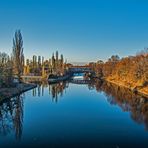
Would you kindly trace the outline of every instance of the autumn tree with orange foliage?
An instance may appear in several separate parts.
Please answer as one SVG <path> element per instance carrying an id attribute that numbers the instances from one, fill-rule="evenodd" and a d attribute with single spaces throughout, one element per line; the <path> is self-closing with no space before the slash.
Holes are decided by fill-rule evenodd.
<path id="1" fill-rule="evenodd" d="M 119 85 L 125 86 L 132 89 L 136 89 L 135 88 L 139 90 L 143 93 L 144 93 L 148 94 L 148 49 L 145 49 L 145 50 L 141 52 L 135 56 L 131 56 L 120 59 L 119 56 L 116 55 L 109 58 L 107 62 L 103 63 L 94 63 L 94 67 L 93 68 L 95 71 L 97 76 L 99 76 L 98 73 L 102 73 L 101 77 L 108 81 L 115 83 Z"/>

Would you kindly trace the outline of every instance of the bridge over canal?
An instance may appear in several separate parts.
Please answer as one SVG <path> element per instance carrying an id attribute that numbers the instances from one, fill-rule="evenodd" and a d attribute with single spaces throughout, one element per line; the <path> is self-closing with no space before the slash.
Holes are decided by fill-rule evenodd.
<path id="1" fill-rule="evenodd" d="M 70 67 L 68 71 L 72 74 L 75 73 L 89 73 L 94 74 L 94 70 L 93 72 L 92 69 L 88 66 L 73 66 L 71 67 Z"/>

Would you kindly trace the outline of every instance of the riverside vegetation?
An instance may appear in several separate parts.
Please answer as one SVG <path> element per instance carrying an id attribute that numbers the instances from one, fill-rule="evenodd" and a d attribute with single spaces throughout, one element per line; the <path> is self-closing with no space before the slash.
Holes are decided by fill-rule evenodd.
<path id="1" fill-rule="evenodd" d="M 115 84 L 129 88 L 134 91 L 137 92 L 138 92 L 146 96 L 148 96 L 148 49 L 145 49 L 139 53 L 135 56 L 131 56 L 123 58 L 120 59 L 119 56 L 116 55 L 109 58 L 107 62 L 99 61 L 95 63 L 89 63 L 90 67 L 96 72 L 96 76 L 100 78 L 102 78 L 107 81 Z"/>
<path id="2" fill-rule="evenodd" d="M 24 62 L 23 45 L 23 41 L 22 36 L 20 30 L 17 30 L 15 33 L 15 35 L 13 41 L 13 47 L 11 56 L 5 53 L 1 53 L 0 51 L 0 101 L 2 101 L 4 99 L 12 97 L 19 94 L 20 93 L 28 90 L 36 86 L 32 84 L 26 84 L 21 82 L 21 76 L 23 72 Z"/>
<path id="3" fill-rule="evenodd" d="M 13 40 L 13 47 L 11 56 L 7 55 L 9 54 L 4 53 L 0 53 L 0 88 L 5 87 L 9 87 L 13 86 L 14 82 L 14 79 L 16 76 L 19 82 L 21 80 L 21 76 L 23 72 L 24 62 L 23 45 L 23 41 L 22 36 L 20 30 L 18 30 L 15 32 L 15 36 Z"/>

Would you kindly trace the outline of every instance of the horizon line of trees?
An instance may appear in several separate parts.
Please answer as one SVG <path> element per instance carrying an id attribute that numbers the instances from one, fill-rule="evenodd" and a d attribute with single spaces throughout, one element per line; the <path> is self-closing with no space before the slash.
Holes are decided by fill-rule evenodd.
<path id="1" fill-rule="evenodd" d="M 104 62 L 100 60 L 95 63 L 89 63 L 89 65 L 95 72 L 97 77 L 119 82 L 122 82 L 132 87 L 135 86 L 141 87 L 146 86 L 148 86 L 148 48 L 145 48 L 144 50 L 139 53 L 135 56 L 132 56 L 121 58 L 120 59 L 118 55 L 114 55 L 109 58 L 108 61 Z M 23 43 L 22 35 L 20 30 L 16 30 L 13 40 L 13 43 L 12 54 L 10 55 L 3 53 L 0 52 L 0 87 L 8 87 L 12 85 L 13 85 L 13 81 L 16 76 L 20 82 L 21 80 L 21 75 L 23 74 L 24 64 Z M 59 61 L 58 56 L 58 51 L 57 51 L 54 58 L 54 53 L 51 59 L 52 67 L 53 72 L 59 73 L 63 72 L 64 68 L 63 59 L 63 55 L 61 55 L 61 59 Z"/>

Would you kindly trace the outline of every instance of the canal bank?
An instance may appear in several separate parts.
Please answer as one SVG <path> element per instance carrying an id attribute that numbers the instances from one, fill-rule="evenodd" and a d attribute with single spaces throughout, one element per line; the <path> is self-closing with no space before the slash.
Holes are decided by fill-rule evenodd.
<path id="1" fill-rule="evenodd" d="M 20 83 L 19 85 L 18 83 L 16 87 L 5 88 L 1 88 L 0 91 L 0 102 L 5 101 L 3 100 L 8 99 L 16 96 L 20 94 L 36 87 L 37 85 L 36 84 L 28 83 Z"/>
<path id="2" fill-rule="evenodd" d="M 124 87 L 132 91 L 133 92 L 138 94 L 144 97 L 148 98 L 147 88 L 145 87 L 136 87 L 138 86 L 132 87 L 121 82 L 122 81 L 118 82 L 113 80 L 108 79 L 104 79 L 106 82 L 111 83 L 120 87 Z"/>

